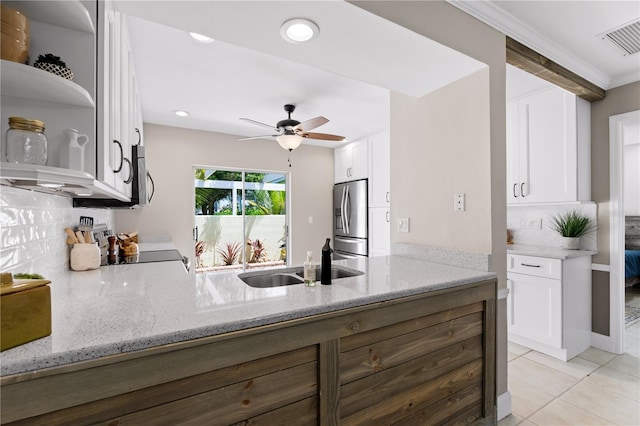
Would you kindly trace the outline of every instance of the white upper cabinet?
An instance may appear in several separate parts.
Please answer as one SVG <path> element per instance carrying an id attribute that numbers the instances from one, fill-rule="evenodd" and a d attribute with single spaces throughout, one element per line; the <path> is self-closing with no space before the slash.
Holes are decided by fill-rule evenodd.
<path id="1" fill-rule="evenodd" d="M 369 168 L 369 207 L 384 207 L 388 208 L 390 204 L 390 133 L 387 131 L 369 136 L 369 155 L 370 159 Z"/>
<path id="2" fill-rule="evenodd" d="M 590 103 L 560 88 L 550 88 L 513 100 L 507 104 L 507 200 L 509 204 L 526 203 L 544 203 L 586 201 L 590 201 Z"/>
<path id="3" fill-rule="evenodd" d="M 129 41 L 125 17 L 114 10 L 111 2 L 99 2 L 102 11 L 98 27 L 98 53 L 99 85 L 98 122 L 98 178 L 126 197 L 131 197 L 133 170 L 131 159 L 131 147 L 141 139 L 141 133 L 135 130 L 141 128 L 142 119 L 135 75 L 133 57 Z"/>
<path id="4" fill-rule="evenodd" d="M 3 137 L 8 127 L 8 118 L 14 116 L 36 119 L 44 122 L 48 141 L 47 164 L 37 169 L 60 168 L 60 155 L 67 143 L 64 130 L 70 128 L 88 136 L 89 142 L 85 150 L 85 172 L 89 177 L 95 174 L 95 79 L 95 35 L 92 17 L 96 14 L 79 1 L 50 1 L 46 2 L 2 1 L 2 5 L 18 10 L 29 19 L 30 35 L 29 64 L 23 64 L 4 60 L 0 61 L 1 95 L 1 130 Z M 73 79 L 69 80 L 32 66 L 41 54 L 59 56 L 73 73 Z M 33 168 L 26 167 L 20 173 L 25 180 L 37 180 L 37 176 L 28 174 Z M 16 164 L 3 170 L 19 170 L 24 164 Z M 61 176 L 61 171 L 49 170 L 47 174 Z M 14 178 L 3 173 L 0 177 L 10 179 Z"/>
<path id="5" fill-rule="evenodd" d="M 334 153 L 335 159 L 335 183 L 364 179 L 368 178 L 368 142 L 367 138 L 363 138 L 350 143 L 344 146 L 335 149 Z"/>

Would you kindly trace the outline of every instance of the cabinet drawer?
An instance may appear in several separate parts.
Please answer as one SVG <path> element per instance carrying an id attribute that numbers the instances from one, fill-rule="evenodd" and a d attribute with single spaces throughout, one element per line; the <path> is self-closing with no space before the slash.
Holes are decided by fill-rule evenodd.
<path id="1" fill-rule="evenodd" d="M 517 255 L 508 255 L 507 267 L 507 271 L 510 272 L 555 279 L 561 279 L 561 259 L 554 259 L 538 257 Z"/>

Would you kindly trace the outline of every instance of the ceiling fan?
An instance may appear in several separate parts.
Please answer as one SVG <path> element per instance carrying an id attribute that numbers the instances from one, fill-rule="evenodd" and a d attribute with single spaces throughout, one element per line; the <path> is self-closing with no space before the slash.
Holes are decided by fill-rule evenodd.
<path id="1" fill-rule="evenodd" d="M 337 141 L 338 142 L 343 141 L 346 137 L 336 135 L 321 133 L 309 132 L 309 131 L 327 123 L 329 121 L 327 118 L 320 116 L 301 122 L 290 118 L 295 109 L 295 105 L 289 104 L 285 104 L 284 109 L 288 114 L 288 118 L 280 121 L 274 126 L 246 118 L 240 118 L 241 120 L 273 130 L 275 134 L 241 138 L 238 140 L 245 140 L 258 139 L 268 137 L 275 137 L 282 148 L 291 151 L 297 148 L 305 138 L 319 140 Z"/>

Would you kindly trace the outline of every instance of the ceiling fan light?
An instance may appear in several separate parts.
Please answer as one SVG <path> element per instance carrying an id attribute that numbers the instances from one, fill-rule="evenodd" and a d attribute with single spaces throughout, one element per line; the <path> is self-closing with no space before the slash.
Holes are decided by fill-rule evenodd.
<path id="1" fill-rule="evenodd" d="M 318 26 L 313 22 L 306 19 L 297 18 L 289 20 L 282 24 L 281 29 L 281 36 L 287 41 L 294 44 L 307 42 L 317 35 L 319 32 Z"/>
<path id="2" fill-rule="evenodd" d="M 302 142 L 303 137 L 295 134 L 289 135 L 279 135 L 281 136 L 276 137 L 276 140 L 282 148 L 290 151 L 295 149 L 299 147 Z"/>

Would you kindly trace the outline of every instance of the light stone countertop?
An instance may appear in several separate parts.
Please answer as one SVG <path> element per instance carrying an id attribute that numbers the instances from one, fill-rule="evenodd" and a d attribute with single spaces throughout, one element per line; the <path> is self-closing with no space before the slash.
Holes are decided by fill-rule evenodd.
<path id="1" fill-rule="evenodd" d="M 507 254 L 523 255 L 557 259 L 561 259 L 561 260 L 585 256 L 592 256 L 597 254 L 597 251 L 589 250 L 568 250 L 554 247 L 536 246 L 514 244 L 512 245 L 507 245 Z"/>
<path id="2" fill-rule="evenodd" d="M 314 287 L 306 287 L 302 284 L 262 289 L 249 287 L 237 277 L 237 273 L 186 273 L 181 261 L 103 266 L 96 270 L 80 272 L 66 271 L 56 276 L 46 276 L 51 280 L 52 306 L 52 335 L 5 351 L 0 354 L 2 376 L 30 371 L 224 333 L 396 298 L 464 285 L 495 278 L 497 274 L 396 256 L 387 256 L 332 262 L 363 271 L 364 275 L 336 280 L 329 286 L 318 284 Z"/>

